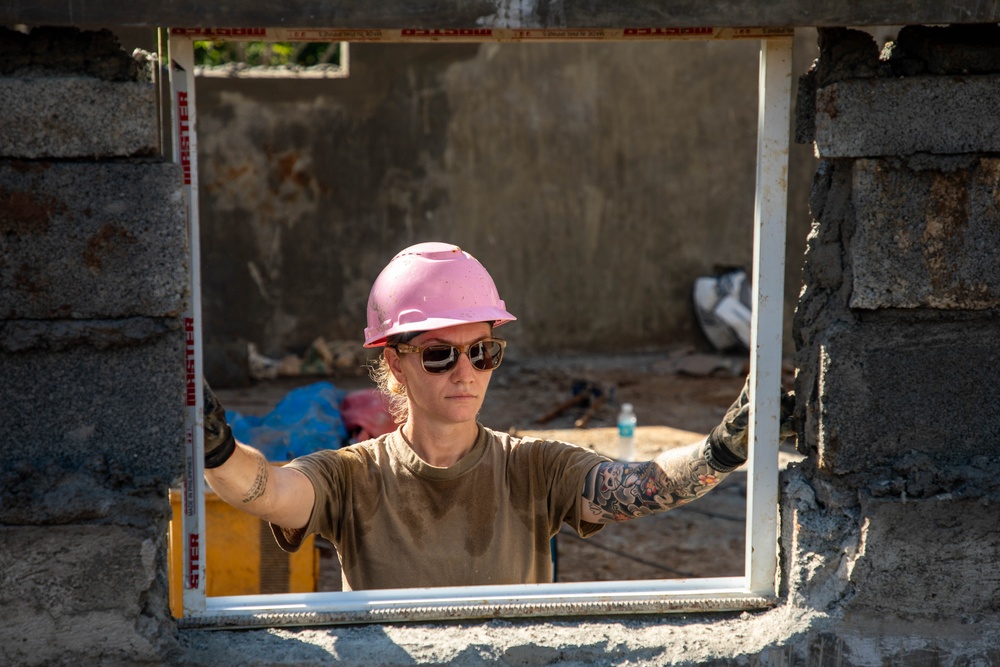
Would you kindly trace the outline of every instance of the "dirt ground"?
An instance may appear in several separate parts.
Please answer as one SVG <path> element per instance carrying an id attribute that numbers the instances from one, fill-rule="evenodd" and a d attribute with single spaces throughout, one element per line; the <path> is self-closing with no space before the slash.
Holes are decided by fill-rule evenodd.
<path id="1" fill-rule="evenodd" d="M 495 373 L 479 420 L 494 429 L 560 440 L 588 447 L 614 458 L 617 446 L 616 416 L 620 403 L 632 402 L 638 419 L 635 460 L 647 460 L 666 449 L 693 443 L 717 424 L 742 387 L 747 369 L 746 358 L 700 354 L 686 348 L 668 352 L 622 356 L 580 356 L 525 360 L 508 359 Z M 556 537 L 556 575 L 558 582 L 726 576 L 741 575 L 744 567 L 746 473 L 738 470 L 708 495 L 689 505 L 644 519 L 609 526 L 585 541 L 567 527 Z M 217 393 L 225 406 L 245 414 L 266 414 L 291 388 L 326 379 L 346 391 L 373 386 L 366 376 L 339 377 L 303 377 L 261 381 L 249 388 L 220 389 Z M 606 400 L 580 428 L 574 423 L 591 409 L 586 405 L 573 405 L 543 424 L 537 421 L 565 403 L 584 382 L 599 389 Z M 319 590 L 340 590 L 339 567 L 333 547 L 321 539 Z M 797 458 L 792 449 L 783 448 L 783 461 Z"/>

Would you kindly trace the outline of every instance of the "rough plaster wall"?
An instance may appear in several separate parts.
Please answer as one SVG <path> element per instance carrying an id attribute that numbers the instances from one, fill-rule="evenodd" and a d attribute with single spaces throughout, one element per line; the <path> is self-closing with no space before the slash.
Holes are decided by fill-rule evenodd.
<path id="1" fill-rule="evenodd" d="M 200 80 L 198 88 L 206 326 L 209 339 L 249 338 L 272 354 L 305 346 L 315 337 L 358 339 L 370 284 L 386 261 L 404 245 L 433 238 L 453 240 L 476 254 L 492 272 L 508 305 L 522 319 L 504 332 L 524 354 L 549 349 L 661 346 L 679 342 L 702 343 L 689 304 L 690 281 L 719 265 L 750 265 L 753 210 L 758 46 L 750 42 L 619 44 L 352 45 L 350 79 L 318 83 Z M 807 228 L 804 191 L 815 164 L 807 146 L 792 150 L 787 301 L 788 322 L 799 286 L 799 259 Z M 799 71 L 807 69 L 813 49 L 808 30 L 798 44 Z"/>
<path id="2" fill-rule="evenodd" d="M 752 235 L 755 147 L 752 132 L 756 117 L 756 43 L 682 44 L 554 45 L 550 48 L 485 46 L 473 65 L 449 68 L 445 80 L 455 104 L 443 168 L 451 177 L 451 211 L 444 211 L 467 245 L 492 249 L 490 267 L 509 287 L 509 304 L 519 316 L 526 344 L 539 348 L 563 346 L 568 331 L 576 344 L 592 348 L 629 347 L 699 340 L 689 308 L 691 278 L 712 272 L 712 264 L 749 266 Z"/>

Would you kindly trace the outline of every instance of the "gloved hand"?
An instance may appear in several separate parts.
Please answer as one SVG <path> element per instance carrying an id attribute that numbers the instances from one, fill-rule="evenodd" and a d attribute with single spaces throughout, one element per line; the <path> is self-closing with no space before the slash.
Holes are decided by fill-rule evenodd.
<path id="1" fill-rule="evenodd" d="M 229 459 L 235 450 L 236 444 L 231 429 L 226 420 L 225 411 L 218 399 L 208 384 L 207 380 L 203 380 L 204 418 L 204 445 L 205 461 L 204 465 L 206 469 L 219 467 Z"/>
<path id="2" fill-rule="evenodd" d="M 748 459 L 748 432 L 750 407 L 749 394 L 749 376 L 739 396 L 726 413 L 721 423 L 711 431 L 706 441 L 704 456 L 710 467 L 719 472 L 729 472 L 736 469 Z M 795 398 L 794 391 L 786 391 L 780 398 L 780 412 L 779 439 L 783 440 L 798 433 L 798 426 L 794 418 Z"/>

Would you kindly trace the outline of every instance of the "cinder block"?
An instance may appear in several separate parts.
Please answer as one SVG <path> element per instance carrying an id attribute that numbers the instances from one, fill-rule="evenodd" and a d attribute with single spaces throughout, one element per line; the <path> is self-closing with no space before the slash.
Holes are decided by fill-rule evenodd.
<path id="1" fill-rule="evenodd" d="M 845 606 L 851 612 L 862 612 L 873 616 L 935 620 L 967 624 L 995 617 L 1000 610 L 997 592 L 1000 588 L 1000 570 L 996 566 L 996 555 L 1000 550 L 1000 524 L 995 503 L 984 502 L 981 498 L 954 498 L 943 495 L 919 501 L 892 499 L 863 499 L 861 513 L 864 518 L 863 550 L 849 571 L 854 594 Z"/>
<path id="2" fill-rule="evenodd" d="M 996 377 L 1000 376 L 1000 355 L 996 354 L 1000 325 L 995 318 L 955 317 L 953 321 L 923 321 L 887 313 L 872 313 L 863 324 L 831 329 L 821 347 L 819 390 L 819 465 L 834 474 L 854 473 L 876 466 L 892 465 L 913 452 L 924 454 L 938 467 L 964 466 L 975 456 L 996 456 L 996 434 L 1000 432 L 1000 403 L 996 399 Z"/>
<path id="3" fill-rule="evenodd" d="M 187 296 L 188 249 L 180 166 L 170 163 L 88 163 L 0 162 L 0 319 L 96 319 L 141 316 L 174 316 L 183 311 Z"/>
<path id="4" fill-rule="evenodd" d="M 918 153 L 955 154 L 1000 151 L 1000 134 L 997 130 L 997 120 L 1000 116 L 1000 75 L 974 75 L 970 76 L 926 76 L 899 78 L 877 78 L 842 81 L 819 88 L 816 94 L 815 139 L 817 151 L 822 158 L 904 155 Z"/>
<path id="5" fill-rule="evenodd" d="M 158 109 L 154 85 L 147 82 L 112 82 L 89 77 L 0 77 L 0 127 L 8 129 L 0 134 L 0 156 L 31 159 L 151 156 L 159 153 Z"/>
<path id="6" fill-rule="evenodd" d="M 3 431 L 0 440 L 0 487 L 3 497 L 0 507 L 0 523 L 37 522 L 100 516 L 103 509 L 95 499 L 104 497 L 107 489 L 142 484 L 158 485 L 165 490 L 183 471 L 185 390 L 185 334 L 181 326 L 168 333 L 155 334 L 132 345 L 100 349 L 84 344 L 53 352 L 43 347 L 11 353 L 0 349 L 0 394 L 3 398 Z M 95 485 L 71 484 L 64 488 L 53 486 L 60 472 L 69 470 L 95 480 Z"/>
<path id="7" fill-rule="evenodd" d="M 163 646 L 169 639 L 167 625 L 154 622 L 154 615 L 163 611 L 156 603 L 164 598 L 162 577 L 157 577 L 164 543 L 149 537 L 151 530 L 109 525 L 31 527 L 0 527 L 0 606 L 4 611 L 4 623 L 0 625 L 0 662 L 9 665 L 64 664 L 71 654 L 77 664 L 161 664 Z"/>
<path id="8" fill-rule="evenodd" d="M 914 170 L 899 160 L 856 160 L 853 170 L 852 199 L 856 213 L 857 226 L 850 250 L 853 272 L 851 307 L 868 309 L 889 308 L 986 309 L 1000 306 L 1000 199 L 996 196 L 1000 181 L 1000 160 L 994 158 L 968 159 L 941 162 L 937 169 Z"/>

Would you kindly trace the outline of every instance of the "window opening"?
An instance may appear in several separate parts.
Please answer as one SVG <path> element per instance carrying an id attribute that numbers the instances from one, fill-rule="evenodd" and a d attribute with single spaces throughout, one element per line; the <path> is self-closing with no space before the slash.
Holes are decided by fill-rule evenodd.
<path id="1" fill-rule="evenodd" d="M 720 611 L 769 607 L 775 603 L 777 558 L 777 465 L 786 207 L 793 31 L 789 29 L 656 28 L 613 30 L 457 29 L 423 30 L 229 29 L 170 29 L 174 161 L 182 166 L 184 195 L 187 204 L 191 258 L 191 305 L 183 317 L 186 334 L 186 408 L 185 479 L 181 497 L 182 530 L 169 547 L 183 553 L 183 624 L 188 627 L 266 627 L 292 625 L 566 615 Z M 195 39 L 225 40 L 249 36 L 261 42 L 364 41 L 398 42 L 415 41 L 441 42 L 746 39 L 760 40 L 756 188 L 754 218 L 750 371 L 752 408 L 750 417 L 745 567 L 744 576 L 730 577 L 485 586 L 209 597 L 205 593 L 205 484 L 203 476 L 203 436 L 201 307 L 195 85 Z"/>
<path id="2" fill-rule="evenodd" d="M 229 41 L 215 38 L 214 40 L 193 40 L 195 72 L 196 76 L 251 78 L 342 78 L 348 76 L 348 44 L 344 42 L 301 42 Z"/>

